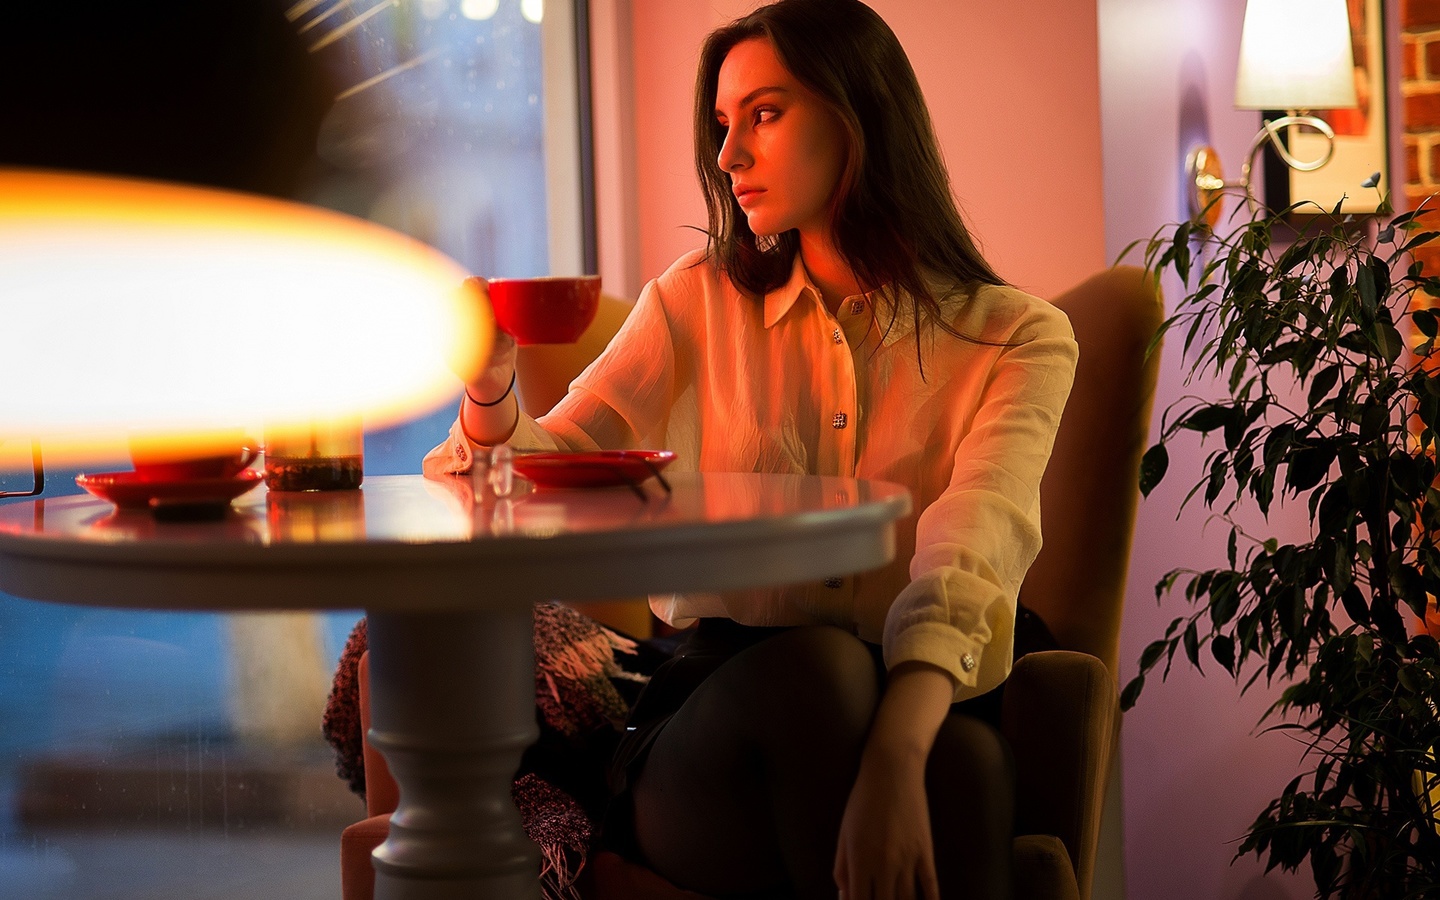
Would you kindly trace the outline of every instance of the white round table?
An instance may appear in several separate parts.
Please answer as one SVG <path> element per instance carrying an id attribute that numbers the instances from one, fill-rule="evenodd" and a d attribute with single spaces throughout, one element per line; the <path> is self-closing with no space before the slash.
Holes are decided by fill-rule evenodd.
<path id="1" fill-rule="evenodd" d="M 538 897 L 539 850 L 524 836 L 509 790 L 523 750 L 536 739 L 531 608 L 535 601 L 603 599 L 673 591 L 715 591 L 810 581 L 881 567 L 894 556 L 894 522 L 910 511 L 909 493 L 897 485 L 831 477 L 715 473 L 673 475 L 671 496 L 651 481 L 644 500 L 626 488 L 535 492 L 503 500 L 473 492 L 467 477 L 433 481 L 416 476 L 368 477 L 361 491 L 269 495 L 262 488 L 237 500 L 222 520 L 190 523 L 158 522 L 146 511 L 120 511 L 90 496 L 43 499 L 0 506 L 0 591 L 40 600 L 154 610 L 366 609 L 369 618 L 372 742 L 384 755 L 401 791 L 388 838 L 375 852 L 376 898 Z"/>

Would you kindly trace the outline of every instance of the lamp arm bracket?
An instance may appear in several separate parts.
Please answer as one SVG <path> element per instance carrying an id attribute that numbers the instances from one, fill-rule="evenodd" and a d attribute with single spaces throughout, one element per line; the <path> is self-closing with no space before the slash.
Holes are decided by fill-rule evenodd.
<path id="1" fill-rule="evenodd" d="M 1253 141 L 1242 170 L 1241 182 L 1248 187 L 1256 155 L 1266 142 L 1270 143 L 1281 160 L 1289 167 L 1297 171 L 1305 172 L 1316 171 L 1330 162 L 1335 152 L 1335 133 L 1329 124 L 1318 117 L 1302 114 L 1289 114 L 1273 120 L 1264 119 L 1262 128 Z M 1291 126 L 1308 127 L 1324 136 L 1326 140 L 1324 152 L 1318 159 L 1302 160 L 1292 154 L 1281 139 L 1283 130 Z"/>

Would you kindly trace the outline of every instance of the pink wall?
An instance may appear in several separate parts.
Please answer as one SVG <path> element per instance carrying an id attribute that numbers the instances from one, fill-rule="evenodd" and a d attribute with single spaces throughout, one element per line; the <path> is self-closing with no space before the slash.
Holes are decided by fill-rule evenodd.
<path id="1" fill-rule="evenodd" d="M 1043 4 L 937 3 L 926 0 L 874 0 L 872 6 L 890 23 L 908 52 L 930 103 L 957 195 L 992 262 L 1011 282 L 1040 295 L 1055 294 L 1105 265 L 1095 0 L 1052 0 Z M 683 226 L 704 226 L 704 208 L 693 173 L 690 127 L 692 93 L 698 46 L 707 32 L 758 5 L 754 0 L 628 0 L 633 17 L 634 117 L 640 277 L 655 277 L 684 251 L 704 243 L 701 235 Z"/>
<path id="2" fill-rule="evenodd" d="M 1264 807 L 1299 770 L 1299 748 L 1286 737 L 1260 734 L 1256 723 L 1280 690 L 1259 686 L 1242 699 L 1237 685 L 1212 663 L 1201 677 L 1181 661 L 1165 683 L 1149 682 L 1137 708 L 1125 717 L 1123 735 L 1125 870 L 1129 900 L 1301 900 L 1314 894 L 1310 876 L 1263 875 L 1263 865 L 1248 855 L 1232 864 L 1237 839 Z M 1106 253 L 1113 258 L 1130 242 L 1184 216 L 1181 186 L 1184 154 L 1198 143 L 1213 143 L 1232 178 L 1259 124 L 1258 113 L 1237 111 L 1232 105 L 1244 0 L 1098 0 L 1104 145 Z M 1144 645 L 1162 635 L 1169 620 L 1186 612 L 1183 593 L 1157 606 L 1152 587 L 1171 568 L 1223 565 L 1226 532 L 1218 521 L 1206 528 L 1206 509 L 1197 502 L 1177 520 L 1179 505 L 1202 471 L 1205 450 L 1195 442 L 1172 446 L 1169 478 L 1140 507 L 1122 635 L 1122 677 L 1133 676 Z M 1160 411 L 1182 396 L 1209 393 L 1215 388 L 1205 382 L 1186 384 L 1178 340 L 1162 356 L 1155 435 Z M 1254 514 L 1239 517 L 1253 535 L 1303 542 L 1309 533 L 1303 510 L 1280 510 L 1266 523 Z M 1177 281 L 1164 284 L 1169 309 L 1184 295 Z M 1387 0 L 1387 14 L 1393 24 L 1394 0 Z"/>
<path id="3" fill-rule="evenodd" d="M 1262 869 L 1250 856 L 1231 865 L 1237 837 L 1297 770 L 1298 753 L 1283 738 L 1255 736 L 1255 725 L 1274 693 L 1261 687 L 1242 700 L 1236 685 L 1213 665 L 1203 678 L 1181 661 L 1164 684 L 1153 680 L 1123 725 L 1122 753 L 1126 878 L 1129 900 L 1232 900 L 1246 896 L 1298 900 L 1313 893 L 1299 879 L 1260 881 Z M 1232 109 L 1235 70 L 1244 0 L 1099 0 L 1107 253 L 1114 256 L 1130 242 L 1183 215 L 1180 180 L 1185 152 L 1199 142 L 1213 143 L 1228 167 L 1235 168 L 1259 125 L 1258 114 Z M 1194 442 L 1173 449 L 1170 476 L 1140 507 L 1121 644 L 1122 678 L 1130 678 L 1145 644 L 1161 636 L 1169 620 L 1186 612 L 1182 596 L 1156 605 L 1152 586 L 1172 567 L 1222 564 L 1225 535 L 1218 522 L 1205 529 L 1205 510 L 1198 502 L 1177 521 L 1176 510 L 1201 471 L 1204 450 Z M 1156 415 L 1183 394 L 1206 392 L 1207 384 L 1185 386 L 1179 348 L 1172 343 L 1163 356 Z M 1179 283 L 1164 284 L 1170 310 L 1181 294 Z M 1300 527 L 1279 517 L 1264 533 Z"/>

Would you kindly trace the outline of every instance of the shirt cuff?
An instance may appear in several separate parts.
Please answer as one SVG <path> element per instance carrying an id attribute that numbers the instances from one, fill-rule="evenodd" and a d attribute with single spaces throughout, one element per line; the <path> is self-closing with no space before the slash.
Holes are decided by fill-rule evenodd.
<path id="1" fill-rule="evenodd" d="M 926 622 L 912 625 L 895 636 L 884 650 L 887 671 L 905 662 L 916 661 L 932 665 L 950 674 L 957 685 L 951 703 L 970 699 L 992 690 L 1009 674 L 1010 662 L 1004 647 L 982 645 L 949 624 L 938 622 Z"/>
<path id="2" fill-rule="evenodd" d="M 434 478 L 446 475 L 467 473 L 471 471 L 477 452 L 486 452 L 481 446 L 471 442 L 465 435 L 458 417 L 452 424 L 445 440 L 426 454 L 422 462 L 422 472 L 427 477 Z"/>

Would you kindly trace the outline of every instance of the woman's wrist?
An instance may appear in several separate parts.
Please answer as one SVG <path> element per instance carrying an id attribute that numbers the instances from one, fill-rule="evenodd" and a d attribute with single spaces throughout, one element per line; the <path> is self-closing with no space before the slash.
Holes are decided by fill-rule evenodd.
<path id="1" fill-rule="evenodd" d="M 467 399 L 472 403 L 479 407 L 488 408 L 497 406 L 510 396 L 514 389 L 516 382 L 517 375 L 512 372 L 510 379 L 503 392 L 493 400 L 482 400 L 473 393 L 469 384 L 465 388 L 465 394 Z"/>
<path id="2" fill-rule="evenodd" d="M 924 767 L 942 720 L 948 712 L 954 689 L 954 679 L 939 667 L 916 661 L 900 663 L 888 673 L 888 683 L 868 739 L 864 754 L 866 763 L 907 767 Z"/>
<path id="3" fill-rule="evenodd" d="M 462 432 L 471 443 L 484 446 L 502 443 L 510 437 L 518 423 L 519 409 L 515 394 L 516 373 L 513 366 L 498 366 L 489 368 L 481 377 L 464 384 L 464 394 L 461 399 L 459 419 Z"/>

